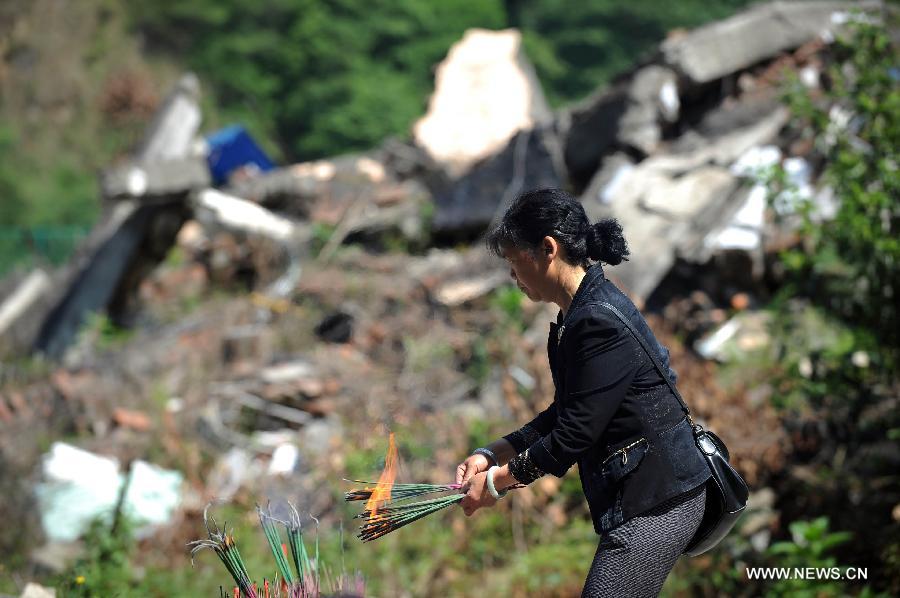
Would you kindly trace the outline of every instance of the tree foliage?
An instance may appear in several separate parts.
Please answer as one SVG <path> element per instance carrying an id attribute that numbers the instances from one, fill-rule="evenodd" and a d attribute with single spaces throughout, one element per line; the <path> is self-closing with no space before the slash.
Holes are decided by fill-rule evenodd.
<path id="1" fill-rule="evenodd" d="M 388 135 L 407 131 L 413 120 L 424 112 L 433 80 L 432 67 L 442 59 L 451 45 L 470 27 L 501 28 L 504 24 L 504 12 L 499 1 L 451 0 L 439 3 L 411 0 L 389 3 L 374 3 L 357 0 L 329 2 L 275 0 L 256 4 L 225 0 L 186 3 L 168 0 L 135 6 L 135 23 L 154 47 L 175 52 L 212 83 L 220 101 L 233 108 L 240 106 L 247 112 L 255 113 L 266 137 L 276 140 L 286 158 L 306 159 L 370 147 Z"/>
<path id="2" fill-rule="evenodd" d="M 728 15 L 748 0 L 619 3 L 608 0 L 588 3 L 554 0 L 532 2 L 487 0 L 405 0 L 389 3 L 342 0 L 324 3 L 311 0 L 273 0 L 255 4 L 229 0 L 186 2 L 163 0 L 132 5 L 134 27 L 144 35 L 151 50 L 168 52 L 183 60 L 211 83 L 226 114 L 250 124 L 263 139 L 274 140 L 285 159 L 304 160 L 372 147 L 388 135 L 405 135 L 415 119 L 424 114 L 433 85 L 434 67 L 445 57 L 449 49 L 470 28 L 500 29 L 514 26 L 522 29 L 526 51 L 536 68 L 550 102 L 556 105 L 583 97 L 653 49 L 673 27 L 691 27 Z"/>

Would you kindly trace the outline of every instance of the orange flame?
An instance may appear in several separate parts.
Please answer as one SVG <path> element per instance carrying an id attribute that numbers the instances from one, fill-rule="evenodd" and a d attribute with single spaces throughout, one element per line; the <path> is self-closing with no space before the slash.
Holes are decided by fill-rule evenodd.
<path id="1" fill-rule="evenodd" d="M 365 509 L 371 511 L 370 517 L 375 517 L 378 509 L 382 503 L 391 499 L 391 490 L 397 474 L 398 456 L 398 452 L 395 444 L 394 433 L 390 433 L 388 450 L 385 459 L 385 463 L 383 471 L 370 497 L 366 503 Z"/>

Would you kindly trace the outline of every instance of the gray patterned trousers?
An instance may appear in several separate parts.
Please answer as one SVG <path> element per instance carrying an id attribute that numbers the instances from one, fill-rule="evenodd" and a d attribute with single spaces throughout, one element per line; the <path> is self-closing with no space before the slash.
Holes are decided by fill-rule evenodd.
<path id="1" fill-rule="evenodd" d="M 597 550 L 582 593 L 582 598 L 613 597 L 645 598 L 658 596 L 669 573 L 700 525 L 705 507 L 706 493 L 705 483 L 623 523 L 602 537 Z"/>

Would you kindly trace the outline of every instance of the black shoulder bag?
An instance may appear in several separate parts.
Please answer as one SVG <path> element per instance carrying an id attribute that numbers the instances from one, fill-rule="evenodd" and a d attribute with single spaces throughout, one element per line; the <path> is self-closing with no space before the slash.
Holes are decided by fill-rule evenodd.
<path id="1" fill-rule="evenodd" d="M 710 468 L 712 476 L 707 483 L 706 506 L 700 526 L 684 552 L 690 556 L 697 556 L 716 546 L 730 531 L 744 511 L 748 500 L 749 489 L 745 482 L 729 462 L 730 455 L 724 443 L 712 432 L 694 423 L 687 405 L 660 363 L 655 351 L 650 350 L 646 341 L 629 320 L 614 306 L 605 302 L 599 304 L 615 314 L 624 324 L 643 348 L 653 362 L 656 368 L 682 406 L 692 427 L 696 445 Z"/>

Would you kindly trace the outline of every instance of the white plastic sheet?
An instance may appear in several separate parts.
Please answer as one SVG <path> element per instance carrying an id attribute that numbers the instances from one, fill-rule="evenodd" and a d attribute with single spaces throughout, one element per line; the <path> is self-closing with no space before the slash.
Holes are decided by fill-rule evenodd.
<path id="1" fill-rule="evenodd" d="M 44 530 L 50 541 L 72 541 L 80 537 L 96 517 L 111 519 L 125 479 L 117 459 L 97 455 L 66 443 L 56 442 L 44 456 L 42 464 L 43 480 L 35 489 Z M 181 500 L 182 473 L 166 470 L 140 460 L 132 463 L 131 477 L 123 505 L 123 513 L 139 525 L 161 524 L 168 521 Z"/>

